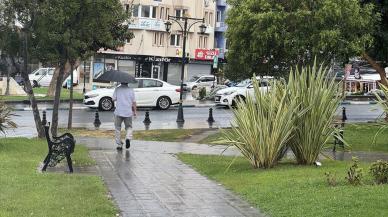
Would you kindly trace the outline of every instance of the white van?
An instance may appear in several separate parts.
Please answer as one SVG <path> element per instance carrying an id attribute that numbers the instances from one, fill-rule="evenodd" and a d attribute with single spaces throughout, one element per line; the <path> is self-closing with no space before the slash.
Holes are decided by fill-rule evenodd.
<path id="1" fill-rule="evenodd" d="M 36 70 L 29 75 L 29 79 L 33 87 L 44 86 L 42 87 L 47 87 L 50 85 L 55 69 L 56 68 L 40 68 Z M 73 85 L 77 85 L 79 82 L 79 74 L 77 69 L 73 71 Z M 63 87 L 67 87 L 70 80 L 70 76 L 69 76 L 64 80 L 63 85 Z"/>

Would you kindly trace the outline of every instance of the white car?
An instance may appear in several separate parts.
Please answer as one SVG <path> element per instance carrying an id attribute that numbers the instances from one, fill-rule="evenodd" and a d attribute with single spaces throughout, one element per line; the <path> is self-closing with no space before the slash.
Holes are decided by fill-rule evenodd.
<path id="1" fill-rule="evenodd" d="M 29 75 L 29 79 L 33 87 L 43 86 L 44 87 L 48 87 L 50 84 L 54 74 L 55 68 L 40 68 L 36 70 Z M 75 85 L 79 83 L 78 72 L 79 71 L 75 70 L 73 72 L 73 85 Z M 68 76 L 64 81 L 62 86 L 66 88 L 70 80 L 70 76 Z"/>
<path id="2" fill-rule="evenodd" d="M 212 87 L 212 86 L 217 84 L 216 79 L 216 77 L 212 75 L 198 75 L 200 76 L 195 76 L 193 77 L 183 84 L 184 90 L 188 90 L 189 91 L 197 89 L 199 87 Z"/>
<path id="3" fill-rule="evenodd" d="M 147 78 L 135 78 L 139 82 L 133 86 L 136 100 L 138 107 L 156 107 L 163 110 L 167 110 L 171 105 L 179 103 L 181 89 L 177 86 L 172 85 L 168 83 L 157 79 Z M 114 107 L 114 103 L 112 98 L 114 90 L 114 86 L 110 88 L 103 88 L 90 91 L 84 94 L 84 105 L 90 108 L 97 108 L 104 111 L 111 111 Z"/>
<path id="4" fill-rule="evenodd" d="M 229 87 L 218 91 L 215 97 L 215 104 L 218 106 L 236 106 L 237 101 L 241 100 L 245 101 L 248 96 L 254 97 L 254 90 L 252 82 L 250 79 L 248 79 L 241 82 L 237 85 L 233 87 Z M 267 92 L 270 88 L 270 84 L 268 79 L 264 79 L 256 78 L 261 81 L 260 82 L 260 90 L 264 92 Z"/>

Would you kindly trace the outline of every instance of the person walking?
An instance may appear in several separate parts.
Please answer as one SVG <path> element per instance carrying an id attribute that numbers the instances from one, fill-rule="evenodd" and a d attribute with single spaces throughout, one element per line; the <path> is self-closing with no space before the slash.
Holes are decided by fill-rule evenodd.
<path id="1" fill-rule="evenodd" d="M 133 89 L 128 86 L 128 83 L 121 83 L 114 91 L 113 95 L 113 99 L 116 103 L 116 107 L 114 113 L 115 137 L 115 141 L 117 145 L 117 150 L 122 150 L 123 143 L 121 140 L 121 131 L 122 123 L 124 122 L 126 132 L 125 143 L 127 149 L 131 148 L 130 147 L 130 142 L 132 138 L 132 117 L 137 117 L 136 102 L 135 95 Z"/>

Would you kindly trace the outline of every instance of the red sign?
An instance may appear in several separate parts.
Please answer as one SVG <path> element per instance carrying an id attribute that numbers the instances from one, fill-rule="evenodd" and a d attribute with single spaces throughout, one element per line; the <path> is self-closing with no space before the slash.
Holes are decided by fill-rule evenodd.
<path id="1" fill-rule="evenodd" d="M 214 56 L 218 56 L 219 54 L 219 50 L 211 49 L 212 50 L 204 49 L 196 49 L 195 52 L 195 59 L 198 60 L 205 60 L 212 61 L 214 58 Z"/>

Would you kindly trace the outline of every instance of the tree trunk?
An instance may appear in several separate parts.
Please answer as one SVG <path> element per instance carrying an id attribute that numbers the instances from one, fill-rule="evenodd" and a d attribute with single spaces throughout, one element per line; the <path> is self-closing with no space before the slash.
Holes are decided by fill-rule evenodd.
<path id="1" fill-rule="evenodd" d="M 68 128 L 69 130 L 72 129 L 72 121 L 73 105 L 73 82 L 74 84 L 73 79 L 74 79 L 73 76 L 73 69 L 74 61 L 69 64 L 71 64 L 70 83 L 70 103 L 69 107 L 68 124 Z"/>
<path id="2" fill-rule="evenodd" d="M 58 124 L 58 117 L 60 101 L 60 97 L 61 91 L 64 76 L 65 66 L 69 63 L 62 61 L 59 66 L 59 72 L 56 81 L 55 93 L 54 100 L 53 110 L 52 119 L 51 132 L 53 136 L 57 136 Z"/>
<path id="3" fill-rule="evenodd" d="M 47 96 L 52 97 L 55 95 L 56 85 L 57 87 L 57 82 L 60 71 L 60 67 L 56 67 L 54 74 L 51 81 L 48 89 Z M 68 62 L 66 62 L 63 78 L 67 78 L 69 76 L 70 72 L 71 64 Z M 81 62 L 78 60 L 74 63 L 73 68 L 77 68 Z"/>
<path id="4" fill-rule="evenodd" d="M 7 74 L 6 87 L 5 94 L 3 95 L 8 96 L 10 95 L 10 89 L 9 91 L 10 87 L 9 89 L 10 77 L 12 68 L 11 67 L 13 66 L 9 65 L 8 64 L 7 70 Z"/>
<path id="5" fill-rule="evenodd" d="M 379 73 L 381 80 L 381 84 L 388 86 L 388 81 L 386 77 L 386 74 L 385 69 L 384 69 L 374 60 L 365 52 L 363 54 L 364 59 L 366 59 L 369 64 Z"/>
<path id="6" fill-rule="evenodd" d="M 24 69 L 22 72 L 22 77 L 24 80 L 25 90 L 29 97 L 30 102 L 32 109 L 36 128 L 38 133 L 38 137 L 40 138 L 44 138 L 45 134 L 40 117 L 39 111 L 36 99 L 34 95 L 31 83 L 29 79 L 27 67 L 28 67 L 27 45 L 27 33 L 23 31 L 24 37 Z"/>

